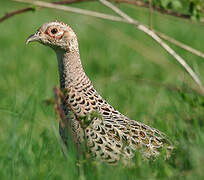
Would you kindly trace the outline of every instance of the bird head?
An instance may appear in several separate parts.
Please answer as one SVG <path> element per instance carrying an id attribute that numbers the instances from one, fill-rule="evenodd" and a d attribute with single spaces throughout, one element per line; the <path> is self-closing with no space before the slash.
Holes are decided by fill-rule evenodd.
<path id="1" fill-rule="evenodd" d="M 56 22 L 51 22 L 43 24 L 36 32 L 37 33 L 33 34 L 27 38 L 26 43 L 27 44 L 31 42 L 39 42 L 42 44 L 50 47 L 57 51 L 58 50 L 69 50 L 78 49 L 78 44 L 76 35 L 72 29 L 67 25 L 62 22 L 60 22 L 54 21 Z"/>

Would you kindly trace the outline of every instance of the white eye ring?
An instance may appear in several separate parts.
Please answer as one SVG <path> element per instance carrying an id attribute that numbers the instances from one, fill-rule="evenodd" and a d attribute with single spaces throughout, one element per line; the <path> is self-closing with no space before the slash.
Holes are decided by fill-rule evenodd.
<path id="1" fill-rule="evenodd" d="M 63 35 L 63 31 L 59 31 L 56 35 L 56 36 Z"/>

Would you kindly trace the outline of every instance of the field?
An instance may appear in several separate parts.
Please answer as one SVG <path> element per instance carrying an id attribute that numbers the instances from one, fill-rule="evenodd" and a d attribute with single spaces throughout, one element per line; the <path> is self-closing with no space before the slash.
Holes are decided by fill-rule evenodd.
<path id="1" fill-rule="evenodd" d="M 58 179 L 89 179 L 115 179 L 204 179 L 204 98 L 193 92 L 188 92 L 190 88 L 198 88 L 189 76 L 174 59 L 149 37 L 132 26 L 122 23 L 110 21 L 48 9 L 42 9 L 38 11 L 16 16 L 1 23 L 0 42 L 0 179 Z M 82 162 L 79 174 L 76 165 L 76 153 L 73 148 L 66 159 L 61 151 L 60 138 L 58 132 L 58 121 L 52 105 L 46 105 L 45 100 L 53 99 L 53 89 L 55 85 L 59 86 L 59 80 L 56 56 L 52 50 L 36 43 L 26 46 L 25 41 L 28 36 L 33 33 L 44 23 L 53 20 L 60 20 L 70 25 L 78 35 L 82 63 L 87 74 L 98 91 L 106 100 L 122 113 L 131 118 L 156 128 L 166 133 L 176 147 L 169 161 L 162 156 L 154 161 L 144 161 L 138 153 L 135 159 L 135 167 L 125 167 L 121 165 L 112 167 L 95 162 Z M 204 26 L 193 22 L 154 13 L 153 18 L 153 28 L 169 35 L 204 52 Z M 170 44 L 181 56 L 185 58 L 204 83 L 204 60 L 182 49 Z M 122 9 L 143 23 L 148 24 L 149 20 L 148 10 L 125 5 L 119 5 Z M 76 4 L 72 6 L 113 14 L 110 10 L 95 2 Z M 27 6 L 26 5 L 0 0 L 0 17 L 3 13 Z M 178 91 L 176 87 L 183 87 Z"/>

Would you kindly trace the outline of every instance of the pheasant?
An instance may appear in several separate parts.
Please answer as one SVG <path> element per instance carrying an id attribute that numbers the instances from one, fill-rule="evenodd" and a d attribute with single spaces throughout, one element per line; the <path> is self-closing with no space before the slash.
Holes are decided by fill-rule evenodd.
<path id="1" fill-rule="evenodd" d="M 66 23 L 54 21 L 56 22 L 49 22 L 44 24 L 38 29 L 36 33 L 28 37 L 26 44 L 35 41 L 39 42 L 44 45 L 52 48 L 56 52 L 60 79 L 60 88 L 63 93 L 64 91 L 64 100 L 61 104 L 66 115 L 66 127 L 61 122 L 59 125 L 60 134 L 65 144 L 67 143 L 66 130 L 71 131 L 72 136 L 77 144 L 86 143 L 91 156 L 102 161 L 110 163 L 116 163 L 120 160 L 124 159 L 128 160 L 134 157 L 136 151 L 141 152 L 144 157 L 157 157 L 160 153 L 161 149 L 172 150 L 172 145 L 165 135 L 158 130 L 150 127 L 142 123 L 128 118 L 115 109 L 102 98 L 94 88 L 90 80 L 85 73 L 81 63 L 78 45 L 77 37 L 73 30 Z"/>

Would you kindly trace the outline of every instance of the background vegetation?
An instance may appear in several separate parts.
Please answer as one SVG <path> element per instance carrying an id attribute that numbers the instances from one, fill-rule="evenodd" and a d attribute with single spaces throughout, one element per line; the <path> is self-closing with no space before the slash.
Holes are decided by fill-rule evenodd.
<path id="1" fill-rule="evenodd" d="M 152 0 L 152 4 L 154 7 L 158 7 L 157 6 L 163 9 L 177 11 L 175 12 L 179 11 L 179 12 L 187 14 L 193 19 L 201 20 L 202 17 L 203 19 L 204 9 L 204 1 L 202 0 Z M 146 0 L 146 2 L 149 2 L 149 0 Z"/>
<path id="2" fill-rule="evenodd" d="M 194 93 L 185 93 L 189 87 L 194 88 L 194 83 L 175 60 L 150 38 L 130 25 L 67 13 L 49 9 L 43 9 L 34 13 L 30 12 L 20 16 L 16 16 L 0 24 L 1 29 L 0 38 L 0 168 L 0 179 L 122 179 L 204 179 L 204 98 Z M 130 118 L 143 122 L 166 133 L 177 148 L 169 160 L 164 160 L 162 156 L 154 161 L 143 161 L 138 153 L 135 160 L 136 167 L 117 166 L 111 167 L 104 164 L 85 162 L 83 173 L 78 174 L 74 150 L 70 152 L 70 156 L 66 160 L 61 150 L 58 132 L 58 122 L 53 107 L 45 105 L 44 100 L 53 98 L 53 86 L 58 85 L 58 74 L 56 57 L 53 51 L 38 44 L 25 46 L 25 41 L 28 36 L 36 31 L 41 24 L 54 20 L 60 20 L 68 24 L 74 29 L 78 36 L 82 61 L 86 72 L 101 95 L 112 105 Z M 203 25 L 185 20 L 153 13 L 152 23 L 154 28 L 198 49 L 204 52 L 204 29 Z M 181 56 L 185 58 L 204 83 L 204 60 L 172 45 L 171 45 Z M 120 8 L 147 25 L 149 21 L 149 10 L 129 5 L 120 4 Z M 109 10 L 96 2 L 76 4 L 71 6 L 84 8 L 102 12 L 113 13 Z M 0 0 L 0 13 L 26 7 L 21 4 Z M 183 87 L 179 90 L 172 87 Z M 170 86 L 163 86 L 163 84 L 170 84 Z"/>

